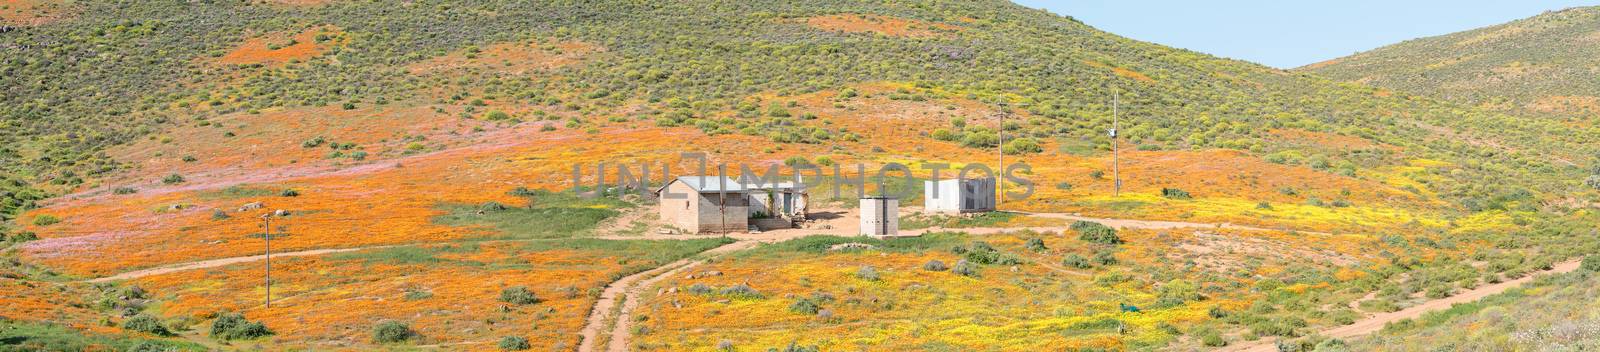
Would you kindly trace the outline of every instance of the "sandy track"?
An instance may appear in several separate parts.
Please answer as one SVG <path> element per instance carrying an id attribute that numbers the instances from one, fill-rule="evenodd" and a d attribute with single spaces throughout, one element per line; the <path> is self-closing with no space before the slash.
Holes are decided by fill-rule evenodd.
<path id="1" fill-rule="evenodd" d="M 632 332 L 632 311 L 638 308 L 641 293 L 656 283 L 690 268 L 704 263 L 705 257 L 683 259 L 649 270 L 624 277 L 608 285 L 603 291 L 593 307 L 584 327 L 580 332 L 581 341 L 577 351 L 590 352 L 598 350 L 597 342 L 603 327 L 610 323 L 612 328 L 608 345 L 605 351 L 627 352 Z M 742 240 L 714 248 L 701 253 L 701 256 L 722 254 L 750 248 L 763 241 L 749 240 Z M 614 317 L 610 314 L 615 307 L 620 297 L 624 303 Z"/>
<path id="2" fill-rule="evenodd" d="M 1449 308 L 1456 304 L 1472 302 L 1517 287 L 1534 279 L 1535 275 L 1565 273 L 1575 271 L 1580 265 L 1579 259 L 1556 264 L 1549 270 L 1529 274 L 1520 278 L 1483 286 L 1448 297 L 1427 301 L 1421 304 L 1398 311 L 1371 315 L 1352 324 L 1320 330 L 1316 333 L 1331 338 L 1346 339 L 1370 334 L 1381 330 L 1386 324 L 1405 319 L 1415 319 L 1427 312 Z M 1276 351 L 1276 339 L 1263 338 L 1259 340 L 1228 346 L 1217 350 L 1222 351 L 1236 351 L 1267 352 Z"/>
<path id="3" fill-rule="evenodd" d="M 124 280 L 184 271 L 218 267 L 241 263 L 260 261 L 266 259 L 266 255 L 249 256 L 225 258 L 161 266 L 152 268 L 121 273 L 111 276 L 86 280 L 86 282 L 97 283 Z M 310 250 L 276 253 L 272 254 L 273 257 L 289 257 L 312 256 L 375 249 L 387 248 L 406 245 L 385 245 L 381 246 Z"/>

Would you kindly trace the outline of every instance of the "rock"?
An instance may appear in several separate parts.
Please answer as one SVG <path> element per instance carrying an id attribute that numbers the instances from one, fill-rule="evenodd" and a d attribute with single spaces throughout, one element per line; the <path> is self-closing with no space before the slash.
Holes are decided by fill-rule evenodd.
<path id="1" fill-rule="evenodd" d="M 290 215 L 290 212 L 286 210 L 280 209 L 273 212 L 273 216 L 281 217 L 285 217 Z"/>
<path id="2" fill-rule="evenodd" d="M 702 272 L 702 277 L 720 276 L 724 274 L 723 273 L 719 271 L 711 270 L 712 271 L 708 271 Z"/>
<path id="3" fill-rule="evenodd" d="M 866 250 L 875 248 L 875 246 L 869 244 L 859 243 L 843 243 L 834 245 L 829 247 L 829 251 L 856 250 Z"/>
<path id="4" fill-rule="evenodd" d="M 239 208 L 238 208 L 237 212 L 242 212 L 256 210 L 264 208 L 264 204 L 260 202 L 249 203 L 245 204 Z"/>

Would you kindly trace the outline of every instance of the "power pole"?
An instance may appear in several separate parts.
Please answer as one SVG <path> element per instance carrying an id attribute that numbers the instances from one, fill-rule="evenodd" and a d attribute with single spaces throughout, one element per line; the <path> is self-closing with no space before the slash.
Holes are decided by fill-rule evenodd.
<path id="1" fill-rule="evenodd" d="M 1113 159 L 1114 197 L 1120 196 L 1120 189 L 1121 183 L 1119 171 L 1119 161 L 1120 157 L 1119 152 L 1118 132 L 1119 124 L 1118 113 L 1119 115 L 1119 100 L 1120 92 L 1114 91 L 1113 114 L 1113 127 L 1109 132 L 1113 145 Z"/>
<path id="2" fill-rule="evenodd" d="M 998 140 L 997 151 L 999 158 L 999 168 L 996 175 L 993 175 L 998 187 L 998 191 L 994 198 L 995 200 L 995 210 L 999 210 L 999 205 L 1003 203 L 1004 195 L 1004 185 L 1003 178 L 999 176 L 1005 173 L 1006 166 L 1004 162 L 1004 154 L 1003 150 L 1004 142 L 1005 117 L 1010 114 L 1009 108 L 1007 103 L 1003 101 L 999 104 L 1002 110 L 999 119 L 999 125 L 997 131 Z"/>
<path id="3" fill-rule="evenodd" d="M 271 286 L 270 271 L 271 273 L 270 258 L 270 241 L 272 234 L 271 235 L 270 219 L 273 213 L 269 213 L 262 216 L 264 223 L 264 230 L 263 235 L 266 245 L 265 266 L 266 304 L 266 308 L 270 308 L 271 304 L 271 295 L 270 290 Z"/>

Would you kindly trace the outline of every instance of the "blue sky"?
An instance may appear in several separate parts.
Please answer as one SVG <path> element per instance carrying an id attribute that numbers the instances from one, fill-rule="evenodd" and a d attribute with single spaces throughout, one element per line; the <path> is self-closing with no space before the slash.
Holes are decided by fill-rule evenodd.
<path id="1" fill-rule="evenodd" d="M 1559 0 L 1337 0 L 1333 1 L 1275 0 L 1152 1 L 1072 0 L 1013 0 L 1022 5 L 1073 17 L 1099 29 L 1126 37 L 1284 68 L 1291 68 L 1347 55 L 1414 38 L 1438 35 L 1487 26 L 1536 15 L 1548 10 L 1600 4 L 1600 0 L 1579 1 Z"/>

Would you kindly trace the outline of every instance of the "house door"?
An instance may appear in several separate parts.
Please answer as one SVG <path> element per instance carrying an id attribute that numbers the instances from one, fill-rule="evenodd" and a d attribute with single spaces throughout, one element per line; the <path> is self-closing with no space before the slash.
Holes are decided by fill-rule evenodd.
<path id="1" fill-rule="evenodd" d="M 780 193 L 783 214 L 787 215 L 793 213 L 793 194 L 789 193 Z"/>

